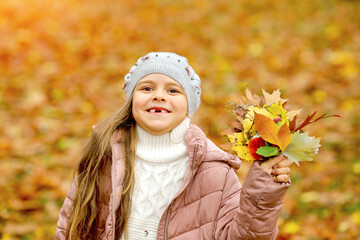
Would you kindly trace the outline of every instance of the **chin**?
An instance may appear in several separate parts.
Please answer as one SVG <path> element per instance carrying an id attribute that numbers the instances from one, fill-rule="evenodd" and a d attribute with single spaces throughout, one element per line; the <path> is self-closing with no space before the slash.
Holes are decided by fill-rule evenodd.
<path id="1" fill-rule="evenodd" d="M 161 135 L 166 133 L 170 131 L 171 129 L 164 128 L 164 126 L 162 125 L 160 126 L 148 126 L 148 128 L 147 129 L 152 132 L 153 135 Z"/>

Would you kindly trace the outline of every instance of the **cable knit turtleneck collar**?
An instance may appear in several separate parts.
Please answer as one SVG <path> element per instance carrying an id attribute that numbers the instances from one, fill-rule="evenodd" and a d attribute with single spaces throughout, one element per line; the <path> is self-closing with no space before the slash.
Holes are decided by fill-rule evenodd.
<path id="1" fill-rule="evenodd" d="M 162 135 L 158 136 L 152 135 L 147 132 L 138 125 L 137 126 L 137 134 L 138 138 L 136 152 L 136 157 L 142 160 L 155 164 L 159 164 L 172 162 L 177 160 L 186 157 L 187 151 L 184 139 L 186 130 L 187 130 L 190 124 L 190 119 L 186 117 L 182 123 L 181 123 L 169 133 Z"/>

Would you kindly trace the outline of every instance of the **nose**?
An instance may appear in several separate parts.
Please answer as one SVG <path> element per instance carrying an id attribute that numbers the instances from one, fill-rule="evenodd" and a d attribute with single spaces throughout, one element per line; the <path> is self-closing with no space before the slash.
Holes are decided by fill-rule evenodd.
<path id="1" fill-rule="evenodd" d="M 165 98 L 161 96 L 156 95 L 153 97 L 153 101 L 166 102 L 166 99 Z"/>
<path id="2" fill-rule="evenodd" d="M 166 98 L 165 98 L 163 93 L 160 91 L 155 91 L 152 99 L 153 101 L 166 102 Z"/>

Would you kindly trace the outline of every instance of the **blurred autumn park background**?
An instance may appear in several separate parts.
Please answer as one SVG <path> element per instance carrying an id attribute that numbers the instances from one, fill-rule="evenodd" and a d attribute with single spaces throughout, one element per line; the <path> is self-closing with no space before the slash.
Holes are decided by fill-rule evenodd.
<path id="1" fill-rule="evenodd" d="M 292 186 L 289 190 L 278 224 L 280 229 L 279 239 L 360 239 L 360 116 L 359 111 L 360 81 L 359 77 L 360 47 L 360 2 L 342 0 L 305 0 L 301 1 L 281 0 L 191 0 L 114 1 L 108 0 L 1 0 L 0 5 L 0 225 L 0 239 L 53 239 L 59 211 L 72 179 L 73 170 L 85 141 L 91 132 L 91 126 L 118 109 L 124 100 L 123 77 L 139 57 L 150 51 L 173 51 L 186 57 L 202 79 L 202 104 L 194 119 L 215 143 L 222 144 L 227 140 L 218 133 L 226 128 L 232 117 L 225 110 L 226 102 L 237 100 L 239 94 L 244 94 L 246 87 L 259 94 L 262 88 L 269 92 L 279 88 L 294 109 L 303 108 L 303 117 L 315 111 L 330 114 L 340 114 L 342 118 L 330 118 L 305 128 L 313 135 L 322 137 L 322 147 L 315 161 L 292 166 Z M 250 163 L 244 162 L 238 177 L 243 181 Z"/>

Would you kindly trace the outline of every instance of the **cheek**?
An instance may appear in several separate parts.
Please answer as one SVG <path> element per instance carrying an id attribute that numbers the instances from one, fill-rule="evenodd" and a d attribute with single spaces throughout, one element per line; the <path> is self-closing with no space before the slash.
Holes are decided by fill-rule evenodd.
<path id="1" fill-rule="evenodd" d="M 144 96 L 140 93 L 135 93 L 133 99 L 133 108 L 134 106 L 136 107 L 140 107 L 144 105 L 146 100 L 145 96 Z"/>
<path id="2" fill-rule="evenodd" d="M 134 94 L 132 106 L 132 112 L 134 116 L 137 115 L 137 111 L 139 111 L 143 106 L 143 102 L 141 96 L 138 96 L 138 94 Z"/>
<path id="3" fill-rule="evenodd" d="M 179 100 L 180 104 L 175 105 L 177 106 L 177 109 L 178 111 L 184 113 L 182 114 L 186 116 L 188 111 L 187 101 L 186 97 L 184 98 L 182 98 L 180 102 Z"/>

